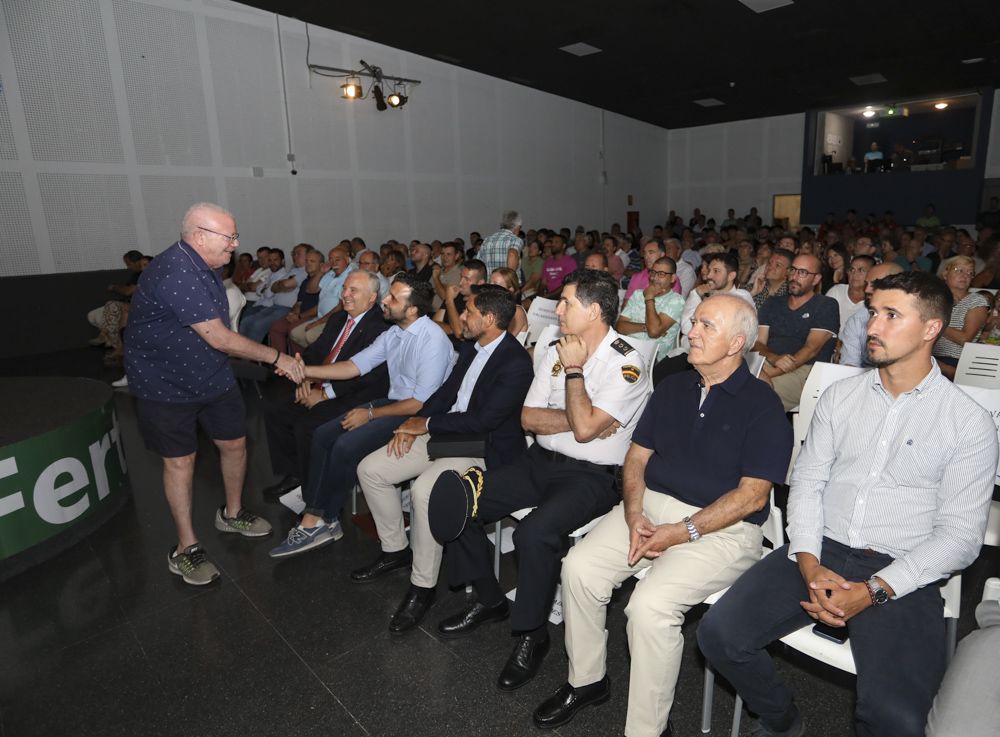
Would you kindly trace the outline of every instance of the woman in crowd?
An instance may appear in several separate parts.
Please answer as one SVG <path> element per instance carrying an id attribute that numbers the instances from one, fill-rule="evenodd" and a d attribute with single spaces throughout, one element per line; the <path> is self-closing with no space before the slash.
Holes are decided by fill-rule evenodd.
<path id="1" fill-rule="evenodd" d="M 494 270 L 490 276 L 490 283 L 505 288 L 514 295 L 516 303 L 520 303 L 520 284 L 516 272 L 506 267 L 501 267 Z M 508 327 L 508 332 L 515 337 L 527 330 L 528 326 L 526 314 L 523 308 L 518 304 L 515 310 L 515 314 Z"/>
<path id="2" fill-rule="evenodd" d="M 239 253 L 236 265 L 232 278 L 233 284 L 242 289 L 245 283 L 248 281 L 254 270 L 254 262 L 251 253 Z"/>
<path id="3" fill-rule="evenodd" d="M 991 289 L 996 289 L 1000 288 L 1000 242 L 996 239 L 991 238 L 984 243 L 981 248 L 982 255 L 985 260 L 985 265 L 982 270 L 975 278 L 973 282 L 973 287 L 979 287 Z"/>
<path id="4" fill-rule="evenodd" d="M 975 271 L 975 260 L 967 256 L 955 256 L 945 263 L 944 280 L 952 293 L 954 304 L 948 326 L 941 332 L 933 351 L 942 372 L 949 378 L 953 379 L 964 343 L 977 341 L 989 315 L 989 301 L 979 292 L 970 292 L 970 287 Z"/>
<path id="5" fill-rule="evenodd" d="M 826 252 L 823 269 L 822 292 L 827 293 L 834 285 L 847 284 L 847 268 L 849 257 L 846 248 L 840 243 L 829 246 Z"/>

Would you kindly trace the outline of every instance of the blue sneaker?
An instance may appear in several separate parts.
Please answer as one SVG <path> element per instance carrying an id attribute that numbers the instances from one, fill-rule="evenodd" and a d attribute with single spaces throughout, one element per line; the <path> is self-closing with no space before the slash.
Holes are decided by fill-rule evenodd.
<path id="1" fill-rule="evenodd" d="M 339 535 L 335 535 L 330 525 L 322 523 L 312 528 L 293 527 L 289 532 L 284 542 L 269 551 L 269 555 L 273 558 L 281 558 L 293 556 L 325 545 L 344 535 L 339 527 L 339 523 L 335 523 Z"/>
<path id="2" fill-rule="evenodd" d="M 339 519 L 334 519 L 332 522 L 326 523 L 326 528 L 330 536 L 330 539 L 334 541 L 339 540 L 344 536 L 344 533 Z"/>

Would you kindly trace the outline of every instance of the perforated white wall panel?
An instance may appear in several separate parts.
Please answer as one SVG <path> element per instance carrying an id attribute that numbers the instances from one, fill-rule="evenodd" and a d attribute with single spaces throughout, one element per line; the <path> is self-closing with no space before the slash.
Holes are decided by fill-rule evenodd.
<path id="1" fill-rule="evenodd" d="M 204 165 L 210 162 L 210 155 L 203 85 L 196 41 L 194 15 L 129 0 L 114 0 L 114 11 L 137 162 L 141 164 Z"/>
<path id="2" fill-rule="evenodd" d="M 115 111 L 105 39 L 97 0 L 2 0 L 33 154 L 35 160 L 121 163 L 123 158 L 118 121 Z"/>
<path id="3" fill-rule="evenodd" d="M 110 254 L 118 254 L 118 263 L 122 254 L 137 247 L 137 242 L 127 178 L 123 175 L 94 174 L 38 174 L 38 180 L 56 271 L 83 271 L 109 267 Z"/>
<path id="4" fill-rule="evenodd" d="M 6 89 L 3 85 L 3 81 L 0 77 L 0 158 L 7 160 L 17 160 L 17 153 L 8 110 L 6 98 Z"/>
<path id="5" fill-rule="evenodd" d="M 354 214 L 354 184 L 350 179 L 336 180 L 318 180 L 301 178 L 296 182 L 302 223 L 302 239 L 326 253 L 335 244 L 345 238 L 351 238 L 359 233 Z M 377 248 L 378 244 L 372 244 Z"/>
<path id="6" fill-rule="evenodd" d="M 288 257 L 290 247 L 296 243 L 292 225 L 289 180 L 282 178 L 227 178 L 226 183 L 228 198 L 228 209 L 234 214 L 241 236 L 240 251 L 250 251 L 262 246 L 282 248 Z"/>
<path id="7" fill-rule="evenodd" d="M 180 224 L 184 214 L 191 205 L 199 201 L 219 202 L 214 179 L 207 176 L 151 176 L 141 176 L 141 190 L 150 238 L 150 249 L 154 254 L 162 251 L 179 238 Z"/>
<path id="8" fill-rule="evenodd" d="M 39 262 L 22 177 L 19 172 L 0 172 L 0 252 L 3 256 L 0 260 L 0 276 L 13 276 L 26 273 L 36 273 L 39 269 Z"/>
<path id="9" fill-rule="evenodd" d="M 212 74 L 214 99 L 218 118 L 223 163 L 228 166 L 244 166 L 285 167 L 286 148 L 275 34 L 273 30 L 220 18 L 208 17 L 206 21 Z"/>

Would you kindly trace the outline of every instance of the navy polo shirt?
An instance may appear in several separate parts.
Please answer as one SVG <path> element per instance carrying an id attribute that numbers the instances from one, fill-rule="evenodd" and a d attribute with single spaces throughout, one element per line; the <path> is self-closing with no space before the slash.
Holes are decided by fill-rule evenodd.
<path id="1" fill-rule="evenodd" d="M 230 323 L 227 297 L 219 273 L 209 267 L 189 244 L 179 241 L 155 258 L 142 274 L 132 300 L 125 336 L 125 366 L 131 393 L 140 398 L 168 402 L 189 402 L 200 401 L 221 395 L 236 385 L 227 354 L 212 347 L 195 332 L 191 325 L 217 318 L 228 327 Z"/>
<path id="2" fill-rule="evenodd" d="M 683 502 L 700 507 L 707 506 L 737 487 L 742 477 L 760 478 L 781 483 L 786 478 L 793 440 L 791 426 L 786 417 L 780 400 L 771 387 L 751 375 L 745 363 L 741 362 L 740 367 L 725 381 L 712 387 L 701 405 L 701 377 L 696 371 L 689 371 L 669 376 L 656 387 L 632 436 L 632 441 L 654 452 L 645 468 L 645 483 L 649 489 L 670 495 Z M 762 524 L 769 512 L 765 509 L 748 517 L 747 521 Z"/>
<path id="3" fill-rule="evenodd" d="M 829 332 L 832 337 L 837 335 L 840 329 L 839 305 L 833 298 L 822 295 L 815 295 L 796 310 L 789 309 L 787 296 L 771 297 L 761 306 L 758 316 L 759 325 L 768 327 L 767 349 L 781 355 L 794 354 L 803 347 L 811 330 L 820 329 Z M 806 363 L 830 362 L 836 344 L 836 340 L 828 340 L 813 359 Z"/>

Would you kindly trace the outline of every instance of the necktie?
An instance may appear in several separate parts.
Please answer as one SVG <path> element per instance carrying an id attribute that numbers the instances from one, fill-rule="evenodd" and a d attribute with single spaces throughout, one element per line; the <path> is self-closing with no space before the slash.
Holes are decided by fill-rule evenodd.
<path id="1" fill-rule="evenodd" d="M 343 330 L 336 344 L 335 344 L 323 363 L 325 364 L 329 364 L 333 363 L 338 355 L 349 336 L 352 330 L 354 323 L 354 319 L 349 317 Z"/>

